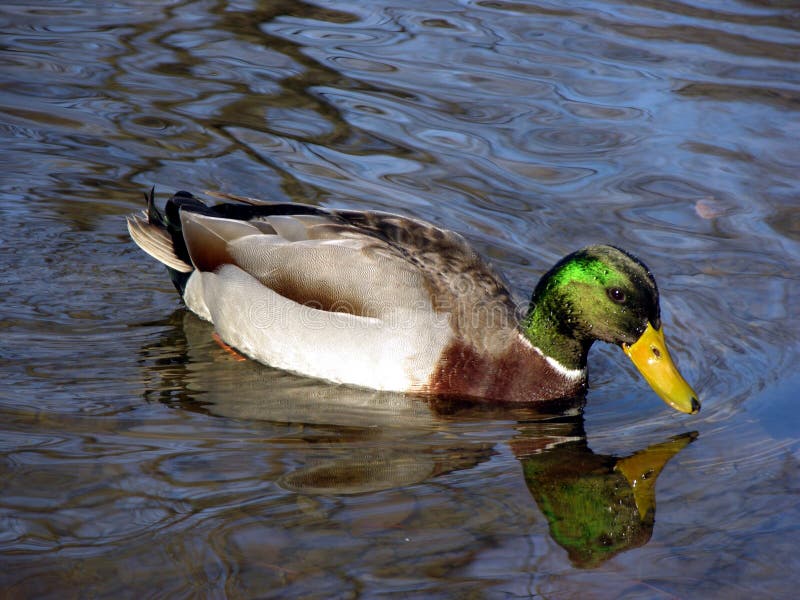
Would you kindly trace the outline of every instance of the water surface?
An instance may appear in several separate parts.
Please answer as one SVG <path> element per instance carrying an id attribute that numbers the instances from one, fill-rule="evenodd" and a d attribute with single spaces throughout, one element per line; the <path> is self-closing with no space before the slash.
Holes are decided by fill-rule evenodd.
<path id="1" fill-rule="evenodd" d="M 9 597 L 375 597 L 564 597 L 679 598 L 793 597 L 800 571 L 800 420 L 796 412 L 800 334 L 797 306 L 800 252 L 800 16 L 792 3 L 730 2 L 319 2 L 6 2 L 0 10 L 0 287 L 0 370 L 0 590 Z M 211 328 L 183 310 L 164 270 L 138 250 L 127 237 L 123 216 L 143 206 L 142 192 L 154 184 L 161 197 L 178 189 L 213 190 L 334 207 L 375 208 L 417 216 L 463 233 L 505 273 L 522 299 L 553 261 L 586 243 L 613 242 L 643 257 L 659 281 L 666 333 L 682 370 L 704 401 L 698 416 L 674 414 L 646 387 L 616 348 L 598 347 L 591 352 L 591 388 L 582 415 L 434 405 L 416 399 L 340 388 L 234 359 L 211 340 Z"/>

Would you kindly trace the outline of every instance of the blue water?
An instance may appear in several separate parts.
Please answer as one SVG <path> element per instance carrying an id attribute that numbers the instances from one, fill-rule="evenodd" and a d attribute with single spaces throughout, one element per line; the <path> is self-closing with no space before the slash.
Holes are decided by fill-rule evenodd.
<path id="1" fill-rule="evenodd" d="M 682 3 L 554 2 L 92 2 L 6 2 L 0 9 L 0 377 L 0 597 L 372 597 L 791 598 L 800 579 L 800 420 L 794 407 L 798 399 L 800 239 L 800 17 L 792 3 L 690 1 Z M 616 348 L 596 346 L 590 356 L 591 384 L 584 413 L 559 419 L 527 410 L 432 406 L 418 399 L 339 388 L 233 358 L 213 342 L 210 327 L 184 311 L 163 269 L 130 242 L 122 217 L 143 207 L 142 193 L 154 185 L 160 200 L 177 189 L 212 190 L 333 207 L 381 209 L 416 216 L 461 232 L 507 276 L 522 299 L 557 258 L 588 243 L 613 242 L 641 256 L 659 280 L 666 334 L 674 356 L 704 404 L 696 417 L 673 413 L 651 392 Z M 654 498 L 635 496 L 620 473 L 639 460 L 655 468 Z M 591 530 L 601 542 L 575 541 L 570 532 Z M 614 528 L 597 515 L 620 514 Z"/>

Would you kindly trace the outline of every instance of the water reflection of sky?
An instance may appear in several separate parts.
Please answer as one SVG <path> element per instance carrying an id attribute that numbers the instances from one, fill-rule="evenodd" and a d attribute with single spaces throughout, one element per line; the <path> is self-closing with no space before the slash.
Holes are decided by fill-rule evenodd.
<path id="1" fill-rule="evenodd" d="M 798 554 L 798 420 L 795 416 L 800 212 L 798 201 L 798 36 L 794 9 L 750 3 L 476 2 L 267 4 L 242 3 L 6 3 L 0 11 L 4 64 L 0 71 L 2 332 L 0 355 L 0 588 L 19 596 L 52 596 L 67 590 L 108 595 L 157 589 L 178 597 L 198 588 L 254 597 L 270 590 L 313 596 L 394 593 L 429 597 L 513 595 L 647 597 L 791 596 Z M 463 232 L 505 272 L 522 298 L 556 258 L 588 242 L 611 241 L 639 253 L 658 277 L 667 335 L 681 368 L 702 395 L 703 411 L 695 418 L 668 413 L 612 347 L 591 351 L 592 382 L 579 436 L 532 414 L 451 409 L 440 412 L 402 398 L 364 397 L 348 404 L 333 388 L 249 364 L 238 364 L 211 343 L 207 327 L 181 312 L 166 275 L 129 244 L 121 216 L 141 207 L 141 192 L 155 184 L 160 192 L 213 189 L 260 197 L 405 212 Z M 565 450 L 606 470 L 594 480 L 560 472 L 556 477 L 585 489 L 624 485 L 615 464 L 694 430 L 698 437 L 672 457 L 659 475 L 649 538 L 587 568 L 559 540 L 555 502 L 542 473 L 553 474 L 570 460 L 547 461 Z"/>

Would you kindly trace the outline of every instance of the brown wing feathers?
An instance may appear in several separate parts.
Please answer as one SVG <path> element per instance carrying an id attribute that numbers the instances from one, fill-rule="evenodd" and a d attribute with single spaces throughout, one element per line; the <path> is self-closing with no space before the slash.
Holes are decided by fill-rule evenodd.
<path id="1" fill-rule="evenodd" d="M 415 280 L 423 288 L 437 312 L 447 312 L 453 315 L 455 328 L 470 337 L 471 329 L 484 327 L 483 318 L 476 319 L 466 310 L 490 301 L 511 314 L 514 309 L 508 290 L 492 268 L 482 260 L 459 234 L 441 229 L 425 222 L 389 214 L 354 211 L 330 211 L 307 205 L 287 203 L 268 203 L 249 198 L 220 196 L 233 201 L 209 207 L 187 192 L 178 192 L 167 202 L 163 216 L 155 207 L 151 195 L 148 199 L 148 222 L 138 225 L 160 231 L 150 249 L 132 232 L 134 239 L 147 251 L 173 269 L 183 266 L 190 271 L 189 263 L 201 271 L 213 272 L 225 264 L 236 264 L 279 293 L 297 302 L 315 305 L 325 310 L 345 310 L 372 316 L 374 311 L 357 305 L 363 297 L 392 301 L 384 287 L 405 277 Z M 168 244 L 165 233 L 171 237 L 175 260 L 168 262 L 163 247 Z M 381 269 L 392 269 L 384 283 Z M 156 244 L 162 248 L 159 257 L 152 250 Z M 327 242 L 339 248 L 325 248 Z M 256 234 L 252 241 L 242 239 Z M 337 263 L 339 255 L 345 263 Z"/>

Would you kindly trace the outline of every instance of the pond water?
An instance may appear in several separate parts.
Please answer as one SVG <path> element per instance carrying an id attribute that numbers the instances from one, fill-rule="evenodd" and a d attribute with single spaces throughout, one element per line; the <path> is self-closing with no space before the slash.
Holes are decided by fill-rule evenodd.
<path id="1" fill-rule="evenodd" d="M 800 583 L 800 310 L 800 14 L 792 1 L 544 1 L 276 2 L 8 1 L 0 9 L 0 216 L 0 376 L 0 597 L 403 597 L 790 598 Z M 504 272 L 522 298 L 557 258 L 588 243 L 612 242 L 641 256 L 659 279 L 666 334 L 683 373 L 699 392 L 704 409 L 695 417 L 675 413 L 658 400 L 615 347 L 595 347 L 590 355 L 591 383 L 584 412 L 562 416 L 476 406 L 434 406 L 419 399 L 341 388 L 235 359 L 212 341 L 212 328 L 184 311 L 164 270 L 129 241 L 123 216 L 143 207 L 142 192 L 154 185 L 161 200 L 178 189 L 219 191 L 338 207 L 382 209 L 420 217 L 463 233 Z"/>

